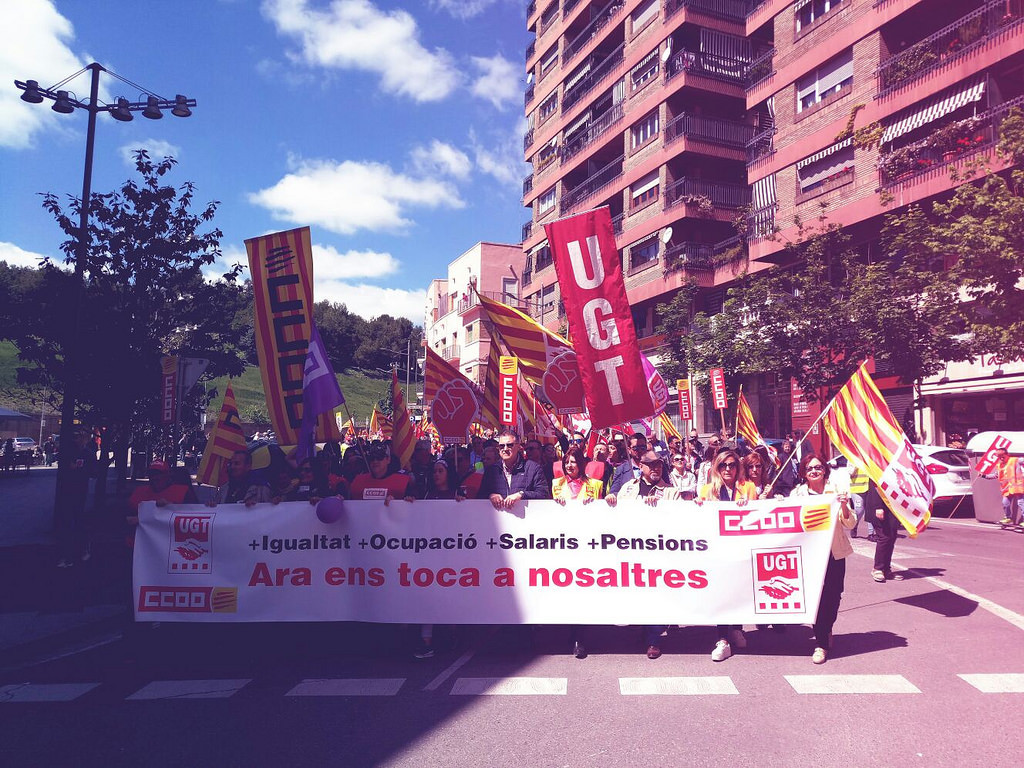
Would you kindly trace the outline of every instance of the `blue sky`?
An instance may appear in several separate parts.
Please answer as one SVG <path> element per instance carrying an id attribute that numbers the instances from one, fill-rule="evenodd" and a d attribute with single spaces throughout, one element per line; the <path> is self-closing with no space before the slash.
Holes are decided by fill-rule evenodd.
<path id="1" fill-rule="evenodd" d="M 0 8 L 0 260 L 34 266 L 40 254 L 57 255 L 61 234 L 41 206 L 39 192 L 80 195 L 85 142 L 86 114 L 58 115 L 44 104 L 24 104 L 12 81 L 34 79 L 47 88 L 93 61 L 167 99 L 180 92 L 199 101 L 192 117 L 122 122 L 99 116 L 93 190 L 109 191 L 134 174 L 129 153 L 139 146 L 180 161 L 169 183 L 196 182 L 198 202 L 221 201 L 215 224 L 225 232 L 221 244 L 227 263 L 245 262 L 244 238 L 307 224 L 312 228 L 316 298 L 342 302 L 367 319 L 385 312 L 422 322 L 425 290 L 430 279 L 446 275 L 446 264 L 478 241 L 518 242 L 527 213 L 520 204 L 522 178 L 529 168 L 522 161 L 525 0 L 18 0 L 6 0 Z M 103 74 L 101 98 L 139 100 L 141 92 Z M 84 100 L 88 95 L 88 77 L 84 74 L 66 87 Z"/>

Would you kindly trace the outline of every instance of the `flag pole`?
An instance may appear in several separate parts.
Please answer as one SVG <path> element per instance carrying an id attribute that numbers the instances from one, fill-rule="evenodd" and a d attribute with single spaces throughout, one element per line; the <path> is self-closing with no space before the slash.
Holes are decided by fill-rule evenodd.
<path id="1" fill-rule="evenodd" d="M 797 454 L 799 448 L 807 439 L 807 437 L 818 423 L 824 418 L 833 405 L 838 394 L 837 390 L 837 395 L 833 396 L 826 407 L 821 411 L 815 420 L 805 432 L 801 438 L 794 447 L 790 456 Z M 770 485 L 773 487 L 778 480 L 785 468 L 785 464 L 781 464 L 778 472 Z M 789 460 L 787 457 L 787 464 Z"/>

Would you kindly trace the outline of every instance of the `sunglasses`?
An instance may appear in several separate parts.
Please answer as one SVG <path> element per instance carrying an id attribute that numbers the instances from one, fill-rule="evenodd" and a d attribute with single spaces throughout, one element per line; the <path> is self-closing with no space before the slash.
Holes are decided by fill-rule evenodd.
<path id="1" fill-rule="evenodd" d="M 736 469 L 738 465 L 735 461 L 728 461 L 726 462 L 722 462 L 719 466 L 720 469 Z"/>
<path id="2" fill-rule="evenodd" d="M 684 459 L 683 457 L 675 457 L 671 459 L 673 463 L 681 463 L 685 460 Z"/>
<path id="3" fill-rule="evenodd" d="M 514 450 L 516 444 L 512 443 L 507 443 L 505 444 L 498 444 L 498 450 L 503 451 L 507 450 L 509 451 Z"/>
<path id="4" fill-rule="evenodd" d="M 809 465 L 806 469 L 807 472 L 823 472 L 825 468 L 821 465 Z"/>

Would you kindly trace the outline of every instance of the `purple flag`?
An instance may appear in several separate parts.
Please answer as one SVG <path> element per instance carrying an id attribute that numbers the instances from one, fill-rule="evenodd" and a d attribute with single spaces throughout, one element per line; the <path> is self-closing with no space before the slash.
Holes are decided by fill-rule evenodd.
<path id="1" fill-rule="evenodd" d="M 304 370 L 303 385 L 303 413 L 298 446 L 296 452 L 296 460 L 300 462 L 312 454 L 317 418 L 322 414 L 329 411 L 346 402 L 328 358 L 327 353 L 315 323 L 311 323 L 311 336 L 308 347 Z"/>

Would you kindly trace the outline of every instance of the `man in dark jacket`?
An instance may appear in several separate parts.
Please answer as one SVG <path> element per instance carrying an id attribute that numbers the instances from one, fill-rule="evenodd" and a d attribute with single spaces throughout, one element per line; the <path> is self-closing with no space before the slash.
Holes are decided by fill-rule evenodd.
<path id="1" fill-rule="evenodd" d="M 626 483 L 641 476 L 641 468 L 640 459 L 643 454 L 647 452 L 648 447 L 646 435 L 639 433 L 635 433 L 629 436 L 629 461 L 621 463 L 614 471 L 608 493 L 617 494 Z"/>
<path id="2" fill-rule="evenodd" d="M 498 464 L 488 467 L 485 471 L 478 498 L 489 498 L 496 509 L 511 509 L 520 499 L 551 499 L 550 489 L 541 467 L 537 462 L 524 458 L 521 453 L 518 434 L 514 430 L 504 429 L 497 438 L 500 460 Z"/>

